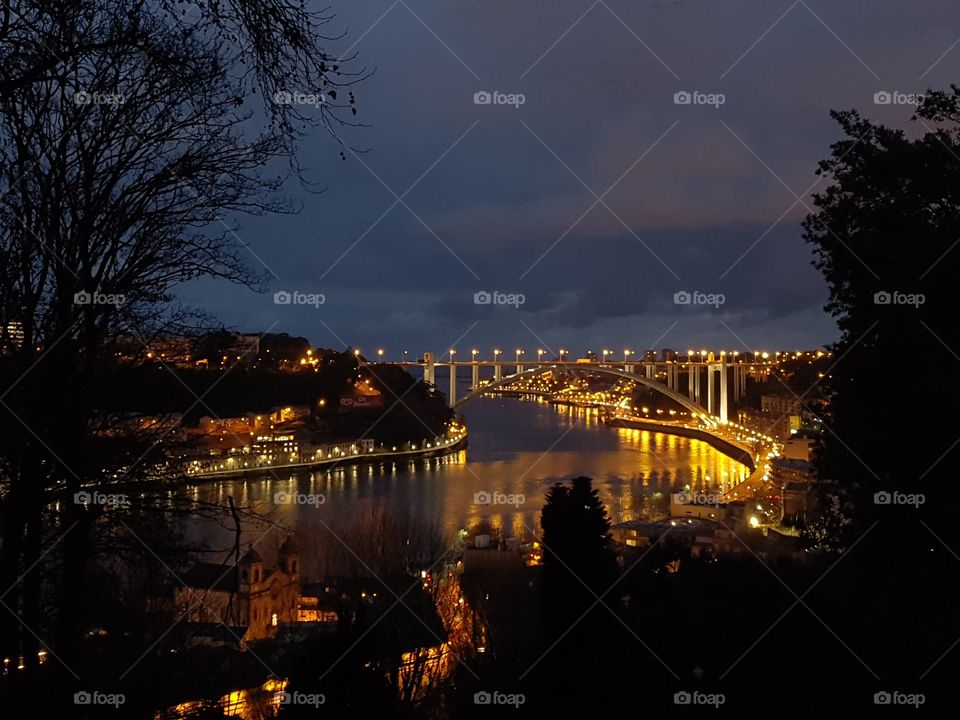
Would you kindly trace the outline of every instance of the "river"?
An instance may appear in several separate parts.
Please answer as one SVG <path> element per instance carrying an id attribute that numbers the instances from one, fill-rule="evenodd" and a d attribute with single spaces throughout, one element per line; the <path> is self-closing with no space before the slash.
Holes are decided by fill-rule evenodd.
<path id="1" fill-rule="evenodd" d="M 268 515 L 281 526 L 281 534 L 253 526 L 245 530 L 243 542 L 254 542 L 270 563 L 271 550 L 282 540 L 282 528 L 295 532 L 298 538 L 328 536 L 329 529 L 341 527 L 379 507 L 437 526 L 448 539 L 483 521 L 497 534 L 529 539 L 536 529 L 545 494 L 553 483 L 579 475 L 592 477 L 613 523 L 640 517 L 645 510 L 666 511 L 671 490 L 705 491 L 735 485 L 747 478 L 748 469 L 699 440 L 639 430 L 610 428 L 601 423 L 596 410 L 551 404 L 543 400 L 480 396 L 461 409 L 469 432 L 469 448 L 444 458 L 379 466 L 353 466 L 321 471 L 289 473 L 281 476 L 217 481 L 189 485 L 187 492 L 196 499 L 225 504 L 231 495 L 237 504 Z M 230 531 L 217 521 L 191 520 L 188 535 L 222 548 L 232 543 Z M 275 503 L 277 493 L 321 498 L 312 504 Z M 302 550 L 303 576 L 309 577 L 319 570 Z"/>

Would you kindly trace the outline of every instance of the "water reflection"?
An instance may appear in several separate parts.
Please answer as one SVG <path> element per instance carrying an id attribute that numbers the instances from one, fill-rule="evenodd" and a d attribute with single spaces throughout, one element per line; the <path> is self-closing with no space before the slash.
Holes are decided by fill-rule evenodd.
<path id="1" fill-rule="evenodd" d="M 464 413 L 470 433 L 470 449 L 442 458 L 422 461 L 341 467 L 323 471 L 290 473 L 282 476 L 223 481 L 192 486 L 187 492 L 203 500 L 225 503 L 228 496 L 258 512 L 267 513 L 284 527 L 309 536 L 325 535 L 331 525 L 368 512 L 372 506 L 382 504 L 439 527 L 450 540 L 461 529 L 485 523 L 497 534 L 527 537 L 536 529 L 544 495 L 552 483 L 581 474 L 592 477 L 614 523 L 666 508 L 671 490 L 709 491 L 728 489 L 747 478 L 748 469 L 698 440 L 634 429 L 612 428 L 603 425 L 596 410 L 509 398 L 478 398 L 467 405 Z M 210 521 L 195 521 L 189 532 L 220 547 L 232 543 L 228 530 Z M 277 492 L 323 494 L 322 504 L 275 504 L 274 497 Z M 515 502 L 476 502 L 496 493 Z M 243 541 L 252 543 L 263 531 L 252 527 Z M 303 559 L 305 576 L 317 571 L 309 557 Z"/>

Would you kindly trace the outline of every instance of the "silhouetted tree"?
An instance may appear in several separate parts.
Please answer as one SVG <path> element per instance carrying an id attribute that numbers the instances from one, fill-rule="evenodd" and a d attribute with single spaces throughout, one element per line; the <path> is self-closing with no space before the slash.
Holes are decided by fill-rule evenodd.
<path id="1" fill-rule="evenodd" d="M 832 522 L 846 536 L 833 538 L 841 547 L 856 538 L 880 512 L 890 514 L 872 501 L 875 492 L 927 493 L 929 506 L 947 507 L 934 501 L 946 472 L 957 461 L 956 428 L 937 413 L 921 410 L 922 398 L 895 390 L 899 383 L 916 381 L 901 363 L 920 361 L 926 369 L 956 368 L 960 329 L 956 322 L 954 282 L 960 268 L 960 256 L 955 247 L 960 231 L 960 87 L 948 92 L 933 92 L 919 108 L 915 120 L 924 132 L 917 137 L 867 120 L 855 111 L 832 113 L 846 136 L 832 145 L 831 156 L 820 164 L 819 173 L 830 177 L 833 184 L 813 198 L 816 209 L 804 222 L 804 239 L 815 247 L 815 265 L 823 272 L 831 293 L 826 309 L 837 319 L 842 339 L 833 347 L 835 360 L 824 382 L 831 398 L 816 462 L 818 473 L 830 497 L 826 507 L 841 514 Z M 954 408 L 960 400 L 960 386 L 955 381 L 936 384 L 936 404 Z M 845 519 L 849 502 L 856 504 L 856 521 L 845 523 Z"/>
<path id="2" fill-rule="evenodd" d="M 841 573 L 833 573 L 818 592 L 870 601 L 845 603 L 823 619 L 854 639 L 858 657 L 867 658 L 877 675 L 906 683 L 925 675 L 925 683 L 949 682 L 950 672 L 941 664 L 931 673 L 931 663 L 944 652 L 938 635 L 956 636 L 960 622 L 956 609 L 960 600 L 955 553 L 960 538 L 954 513 L 952 472 L 960 456 L 956 424 L 936 408 L 955 408 L 960 400 L 960 384 L 946 377 L 956 371 L 960 342 L 955 285 L 960 263 L 960 85 L 945 92 L 932 92 L 918 108 L 914 133 L 871 122 L 854 111 L 832 113 L 844 132 L 818 170 L 833 182 L 814 198 L 816 209 L 804 222 L 804 236 L 816 253 L 815 265 L 823 272 L 831 294 L 826 309 L 836 318 L 841 333 L 825 383 L 829 398 L 815 464 L 819 479 L 821 518 L 809 518 L 803 531 L 817 547 L 848 553 Z M 918 376 L 928 373 L 936 379 L 935 394 L 899 390 L 918 387 Z"/>
<path id="3" fill-rule="evenodd" d="M 554 625 L 562 626 L 573 616 L 584 611 L 595 600 L 594 595 L 602 595 L 609 587 L 616 575 L 617 567 L 610 545 L 610 524 L 607 512 L 589 478 L 580 476 L 572 480 L 569 486 L 557 483 L 548 491 L 541 515 L 541 527 L 543 531 L 543 576 L 544 606 Z"/>
<path id="4" fill-rule="evenodd" d="M 297 139 L 312 126 L 333 129 L 338 106 L 351 117 L 352 97 L 337 99 L 336 88 L 352 80 L 321 48 L 320 27 L 330 19 L 301 5 L 273 0 L 242 0 L 196 4 L 191 12 L 179 1 L 64 2 L 2 2 L 0 13 L 0 327 L 19 322 L 23 343 L 4 342 L 0 368 L 4 401 L 0 421 L 0 580 L 10 612 L 0 621 L 0 656 L 24 657 L 28 677 L 36 664 L 40 636 L 55 652 L 46 672 L 79 666 L 85 571 L 97 534 L 123 517 L 123 510 L 90 511 L 72 500 L 78 490 L 149 475 L 155 459 L 135 452 L 121 473 L 98 450 L 108 420 L 99 402 L 116 366 L 112 342 L 122 336 L 143 338 L 197 323 L 197 314 L 177 306 L 171 291 L 183 281 L 209 276 L 252 286 L 258 282 L 223 215 L 286 212 L 296 209 L 276 194 L 285 179 L 267 166 L 293 161 Z M 321 90 L 334 99 L 313 116 L 295 104 L 273 101 L 274 91 Z"/>

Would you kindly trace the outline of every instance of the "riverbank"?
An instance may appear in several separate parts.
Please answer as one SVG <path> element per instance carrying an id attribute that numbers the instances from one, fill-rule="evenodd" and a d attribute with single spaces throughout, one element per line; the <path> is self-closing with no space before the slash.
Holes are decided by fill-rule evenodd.
<path id="1" fill-rule="evenodd" d="M 749 449 L 734 442 L 697 428 L 669 424 L 641 419 L 629 419 L 613 417 L 605 421 L 609 426 L 643 430 L 687 437 L 703 441 L 728 457 L 748 467 L 753 474 L 757 469 L 756 463 L 752 454 Z"/>
<path id="2" fill-rule="evenodd" d="M 314 457 L 305 461 L 284 464 L 266 462 L 254 464 L 237 456 L 211 461 L 208 466 L 196 466 L 188 467 L 186 475 L 189 480 L 215 480 L 267 475 L 273 475 L 278 471 L 317 470 L 339 466 L 377 464 L 401 460 L 427 459 L 445 456 L 466 449 L 469 440 L 465 430 L 463 433 L 448 439 L 442 438 L 423 447 L 405 450 L 390 448 L 374 449 L 364 452 L 359 450 L 326 457 Z"/>

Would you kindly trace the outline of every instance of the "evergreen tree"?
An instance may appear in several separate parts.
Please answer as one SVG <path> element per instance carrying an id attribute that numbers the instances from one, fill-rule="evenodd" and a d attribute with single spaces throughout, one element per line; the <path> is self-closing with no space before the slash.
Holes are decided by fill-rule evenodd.
<path id="1" fill-rule="evenodd" d="M 610 545 L 610 524 L 606 509 L 592 485 L 592 479 L 580 476 L 574 479 L 569 486 L 557 483 L 548 492 L 541 517 L 541 526 L 543 530 L 544 562 L 543 574 L 544 604 L 549 619 L 561 623 L 583 612 L 608 590 L 616 577 L 617 567 Z"/>

